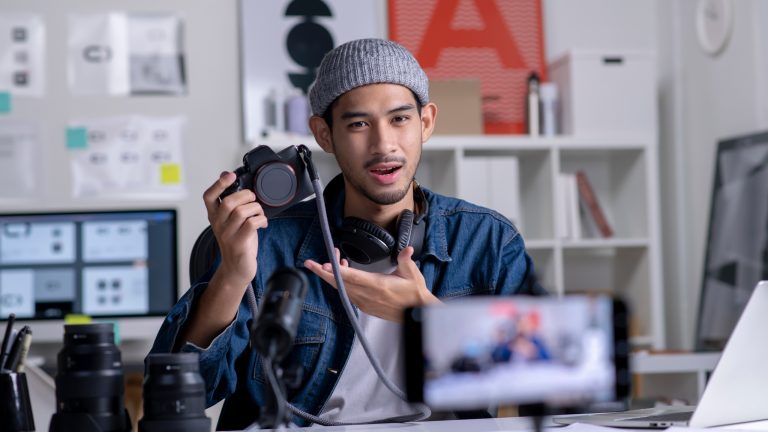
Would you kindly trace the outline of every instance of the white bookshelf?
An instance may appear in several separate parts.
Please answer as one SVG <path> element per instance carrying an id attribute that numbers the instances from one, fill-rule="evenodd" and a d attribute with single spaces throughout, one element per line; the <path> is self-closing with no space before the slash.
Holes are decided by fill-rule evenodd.
<path id="1" fill-rule="evenodd" d="M 418 181 L 436 192 L 477 202 L 477 196 L 464 193 L 490 187 L 495 197 L 517 193 L 521 208 L 519 229 L 525 238 L 527 250 L 534 260 L 538 277 L 550 292 L 557 295 L 585 292 L 600 292 L 616 294 L 627 300 L 633 312 L 632 341 L 636 348 L 664 349 L 664 317 L 662 293 L 658 176 L 655 140 L 645 137 L 590 138 L 565 136 L 532 138 L 525 136 L 434 136 L 424 145 L 421 165 L 417 174 Z M 561 238 L 556 227 L 556 214 L 565 210 L 557 197 L 557 173 L 584 170 L 615 234 L 609 238 Z M 323 180 L 327 181 L 339 171 L 332 157 L 324 153 L 311 137 L 288 137 L 260 142 L 279 149 L 291 144 L 306 144 L 311 149 Z M 517 159 L 517 175 L 511 171 L 508 178 L 478 168 L 477 161 L 501 161 L 512 157 Z"/>

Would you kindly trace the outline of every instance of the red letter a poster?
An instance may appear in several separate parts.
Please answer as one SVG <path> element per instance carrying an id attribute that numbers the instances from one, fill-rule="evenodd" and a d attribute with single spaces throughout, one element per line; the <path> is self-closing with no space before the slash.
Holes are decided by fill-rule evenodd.
<path id="1" fill-rule="evenodd" d="M 411 50 L 431 80 L 470 78 L 480 78 L 483 103 L 484 132 L 491 134 L 512 134 L 525 132 L 525 116 L 526 84 L 528 76 L 532 71 L 538 72 L 542 80 L 546 80 L 542 31 L 541 0 L 389 0 L 389 37 Z"/>

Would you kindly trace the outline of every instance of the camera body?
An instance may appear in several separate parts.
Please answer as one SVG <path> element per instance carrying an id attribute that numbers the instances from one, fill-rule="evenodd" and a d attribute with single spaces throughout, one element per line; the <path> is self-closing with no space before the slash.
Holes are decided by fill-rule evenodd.
<path id="1" fill-rule="evenodd" d="M 313 194 L 313 188 L 304 162 L 296 146 L 289 146 L 276 154 L 269 146 L 261 145 L 245 153 L 242 166 L 234 170 L 237 177 L 234 183 L 227 188 L 219 197 L 223 198 L 231 194 L 244 189 L 250 189 L 256 194 L 257 200 L 261 205 L 267 218 L 274 216 Z"/>

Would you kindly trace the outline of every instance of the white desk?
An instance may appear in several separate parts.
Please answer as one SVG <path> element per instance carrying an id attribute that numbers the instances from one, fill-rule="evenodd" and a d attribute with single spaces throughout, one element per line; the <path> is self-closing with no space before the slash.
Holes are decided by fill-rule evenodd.
<path id="1" fill-rule="evenodd" d="M 503 418 L 435 421 L 428 422 L 396 423 L 334 427 L 319 426 L 315 425 L 301 430 L 322 430 L 326 432 L 360 432 L 377 431 L 418 432 L 482 432 L 515 431 L 532 431 L 532 424 L 530 418 L 513 417 Z M 549 421 L 545 421 L 545 426 L 555 426 Z M 565 432 L 564 428 L 557 428 Z"/>
<path id="2" fill-rule="evenodd" d="M 301 430 L 321 430 L 329 432 L 376 432 L 385 431 L 408 432 L 490 432 L 513 431 L 532 431 L 532 425 L 529 418 L 509 417 L 510 418 L 463 420 L 454 420 L 397 424 L 362 425 L 339 427 L 312 426 Z M 651 429 L 624 429 L 595 426 L 583 424 L 575 424 L 568 426 L 554 425 L 551 421 L 547 420 L 544 425 L 550 432 L 593 432 L 650 431 Z M 710 431 L 714 429 L 754 431 L 768 431 L 768 421 L 761 421 L 707 429 L 671 428 L 667 431 L 691 432 L 698 431 Z M 660 429 L 652 429 L 656 432 L 661 431 Z"/>

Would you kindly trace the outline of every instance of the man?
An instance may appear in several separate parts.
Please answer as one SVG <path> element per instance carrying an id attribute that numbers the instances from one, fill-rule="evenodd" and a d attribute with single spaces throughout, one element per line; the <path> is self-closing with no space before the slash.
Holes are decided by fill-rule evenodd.
<path id="1" fill-rule="evenodd" d="M 544 291 L 534 282 L 532 261 L 526 254 L 521 236 L 507 219 L 490 210 L 419 188 L 414 179 L 423 144 L 432 134 L 438 108 L 428 100 L 428 78 L 411 54 L 403 47 L 387 40 L 365 39 L 346 43 L 326 54 L 308 95 L 313 113 L 309 126 L 321 149 L 334 155 L 343 174 L 330 182 L 324 194 L 331 226 L 339 227 L 350 217 L 360 218 L 396 236 L 405 210 L 411 210 L 426 226 L 418 256 L 413 246 L 403 247 L 393 258 L 391 273 L 375 273 L 357 269 L 355 264 L 342 258 L 341 274 L 352 303 L 359 309 L 361 326 L 386 374 L 402 387 L 403 366 L 399 358 L 399 320 L 404 307 L 439 302 L 441 298 L 489 294 L 537 294 Z M 333 421 L 369 421 L 411 415 L 415 410 L 386 389 L 378 379 L 363 352 L 341 304 L 321 235 L 314 201 L 301 203 L 267 220 L 252 190 L 242 190 L 219 200 L 221 194 L 236 178 L 227 171 L 203 194 L 208 217 L 221 249 L 221 262 L 212 277 L 193 286 L 167 316 L 152 351 L 177 350 L 200 353 L 201 372 L 206 382 L 209 405 L 226 398 L 218 427 L 240 429 L 255 421 L 264 402 L 264 377 L 260 358 L 248 347 L 250 315 L 242 294 L 251 282 L 259 299 L 271 274 L 280 267 L 304 267 L 310 277 L 310 285 L 293 351 L 288 359 L 303 366 L 304 375 L 298 388 L 288 391 L 288 401 L 301 410 Z"/>

